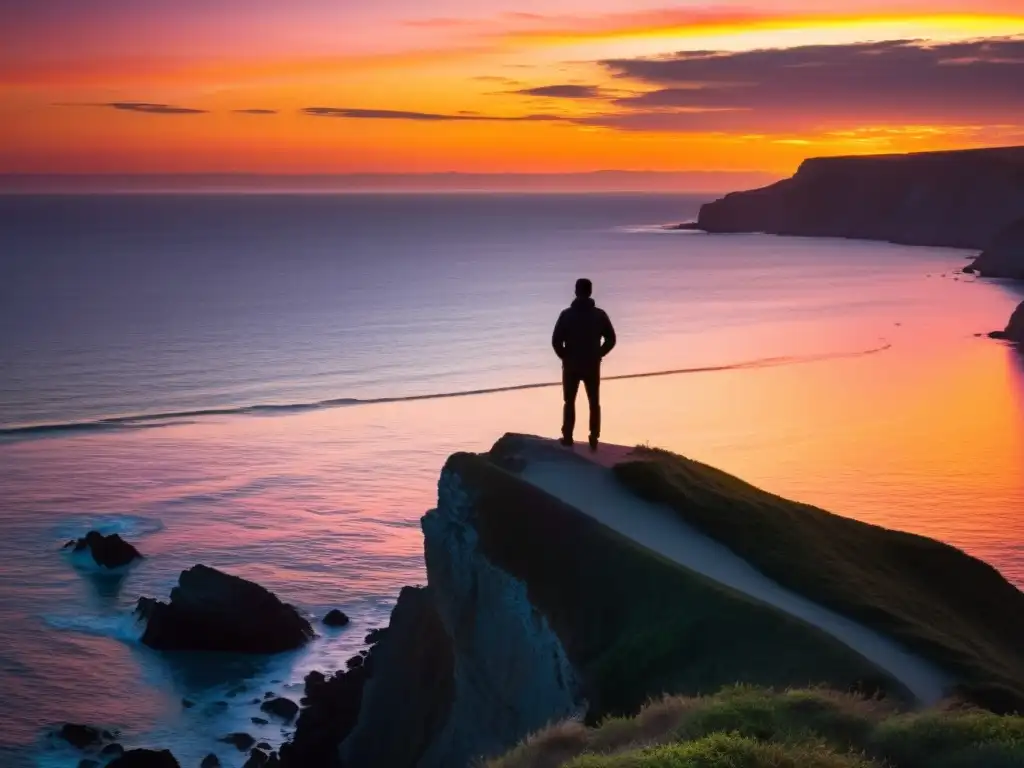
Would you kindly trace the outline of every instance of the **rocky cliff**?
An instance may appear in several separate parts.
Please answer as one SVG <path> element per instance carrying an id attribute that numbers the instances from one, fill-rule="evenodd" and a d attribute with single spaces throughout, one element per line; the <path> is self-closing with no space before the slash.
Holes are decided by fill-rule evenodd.
<path id="1" fill-rule="evenodd" d="M 1000 232 L 993 241 L 971 265 L 971 269 L 984 277 L 1008 278 L 1020 280 L 1024 278 L 1024 216 L 1022 216 Z"/>
<path id="2" fill-rule="evenodd" d="M 1021 303 L 1017 308 L 1011 317 L 1006 328 L 1001 331 L 996 331 L 989 334 L 992 338 L 1007 340 L 1019 344 L 1024 344 L 1024 303 Z"/>
<path id="3" fill-rule="evenodd" d="M 1015 147 L 899 155 L 807 159 L 793 177 L 761 189 L 732 193 L 701 208 L 697 227 L 711 233 L 761 232 L 782 235 L 868 239 L 912 245 L 981 249 L 989 248 L 998 234 L 1024 214 L 1024 147 Z"/>
<path id="4" fill-rule="evenodd" d="M 423 518 L 428 587 L 404 591 L 392 616 L 392 626 L 373 652 L 373 673 L 365 685 L 358 722 L 339 750 L 345 768 L 462 768 L 481 756 L 496 756 L 545 724 L 574 716 L 591 722 L 610 714 L 635 712 L 646 700 L 665 691 L 696 693 L 716 690 L 737 680 L 774 687 L 822 683 L 843 690 L 867 690 L 902 697 L 906 691 L 874 666 L 819 630 L 642 549 L 578 510 L 559 501 L 517 476 L 530 444 L 509 435 L 487 454 L 455 454 L 446 464 L 439 483 L 438 506 Z"/>

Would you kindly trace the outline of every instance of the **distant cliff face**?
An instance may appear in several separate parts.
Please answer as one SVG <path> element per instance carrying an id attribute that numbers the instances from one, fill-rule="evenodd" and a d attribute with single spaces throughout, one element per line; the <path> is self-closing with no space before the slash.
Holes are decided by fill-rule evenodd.
<path id="1" fill-rule="evenodd" d="M 793 177 L 764 188 L 730 194 L 701 208 L 697 227 L 712 233 L 761 232 L 780 235 L 869 239 L 910 245 L 986 249 L 1000 232 L 1024 213 L 1024 147 L 897 155 L 810 159 L 804 162 Z"/>
<path id="2" fill-rule="evenodd" d="M 1020 280 L 1024 279 L 1024 215 L 1000 232 L 990 246 L 972 263 L 971 267 L 983 277 L 1010 278 Z"/>
<path id="3" fill-rule="evenodd" d="M 1021 303 L 1011 317 L 1007 326 L 1004 331 L 997 331 L 990 334 L 992 338 L 1002 339 L 1020 344 L 1024 344 L 1024 303 Z"/>

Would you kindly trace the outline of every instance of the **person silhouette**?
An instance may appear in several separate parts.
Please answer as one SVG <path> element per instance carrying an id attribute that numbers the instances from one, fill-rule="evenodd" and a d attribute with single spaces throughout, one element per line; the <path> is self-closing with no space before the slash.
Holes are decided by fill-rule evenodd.
<path id="1" fill-rule="evenodd" d="M 552 347 L 562 362 L 563 373 L 562 378 L 564 402 L 561 445 L 572 447 L 576 415 L 575 406 L 580 384 L 584 386 L 589 403 L 590 419 L 589 443 L 591 450 L 597 450 L 601 427 L 600 390 L 600 373 L 601 361 L 615 346 L 617 341 L 615 331 L 609 317 L 605 311 L 597 307 L 592 297 L 593 285 L 589 279 L 581 278 L 575 284 L 575 298 L 570 307 L 562 311 L 555 325 L 552 337 Z"/>

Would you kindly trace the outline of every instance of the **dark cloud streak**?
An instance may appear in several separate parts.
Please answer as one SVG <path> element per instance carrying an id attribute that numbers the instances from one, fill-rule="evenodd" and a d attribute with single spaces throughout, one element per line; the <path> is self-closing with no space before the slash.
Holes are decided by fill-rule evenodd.
<path id="1" fill-rule="evenodd" d="M 498 116 L 463 112 L 455 114 L 432 113 L 398 110 L 350 108 L 344 107 L 328 107 L 318 106 L 301 109 L 304 114 L 317 117 L 376 120 L 398 120 L 428 122 L 468 121 L 479 122 L 483 121 L 498 122 L 556 122 L 566 120 L 560 116 L 539 114 L 520 116 Z"/>

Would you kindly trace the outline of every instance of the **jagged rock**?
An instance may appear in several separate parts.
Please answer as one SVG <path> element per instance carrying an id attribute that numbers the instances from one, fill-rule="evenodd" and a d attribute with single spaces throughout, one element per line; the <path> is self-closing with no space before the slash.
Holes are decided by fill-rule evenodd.
<path id="1" fill-rule="evenodd" d="M 240 732 L 236 732 L 221 738 L 219 741 L 233 745 L 240 751 L 244 752 L 250 749 L 255 743 L 255 739 L 249 734 Z"/>
<path id="2" fill-rule="evenodd" d="M 221 763 L 217 755 L 211 753 L 204 757 L 200 764 L 200 768 L 220 768 Z"/>
<path id="3" fill-rule="evenodd" d="M 100 754 L 106 756 L 115 756 L 123 754 L 125 751 L 123 746 L 115 742 L 107 745 L 100 751 Z"/>
<path id="4" fill-rule="evenodd" d="M 109 568 L 117 568 L 125 566 L 137 559 L 141 559 L 142 555 L 135 547 L 125 541 L 117 533 L 105 536 L 97 531 L 89 531 L 84 538 L 69 542 L 65 545 L 65 549 L 70 548 L 77 552 L 88 549 L 97 564 Z"/>
<path id="5" fill-rule="evenodd" d="M 365 642 L 372 645 L 379 642 L 384 639 L 388 631 L 387 626 L 382 628 L 376 628 L 369 631 L 365 638 Z"/>
<path id="6" fill-rule="evenodd" d="M 261 750 L 253 749 L 250 753 L 249 757 L 244 764 L 242 768 L 264 768 L 269 760 L 269 755 Z"/>
<path id="7" fill-rule="evenodd" d="M 260 707 L 261 710 L 289 722 L 295 718 L 299 711 L 299 706 L 289 699 L 283 697 L 279 697 L 263 702 Z"/>
<path id="8" fill-rule="evenodd" d="M 378 645 L 370 648 L 370 656 L 363 666 L 346 672 L 339 672 L 329 677 L 318 671 L 312 671 L 305 677 L 305 694 L 302 699 L 303 708 L 300 713 L 292 740 L 282 746 L 279 755 L 272 755 L 266 767 L 297 768 L 312 766 L 319 768 L 341 768 L 339 746 L 352 730 L 358 717 L 363 698 L 363 692 L 372 672 L 372 661 Z M 376 633 L 375 638 L 382 638 L 384 633 Z"/>
<path id="9" fill-rule="evenodd" d="M 347 625 L 350 620 L 346 614 L 337 609 L 333 609 L 326 614 L 323 619 L 323 623 L 327 626 L 334 627 L 341 627 Z"/>
<path id="10" fill-rule="evenodd" d="M 255 748 L 256 749 L 264 751 L 268 753 L 274 748 L 267 742 L 263 741 L 258 743 Z"/>
<path id="11" fill-rule="evenodd" d="M 734 193 L 701 208 L 698 227 L 709 232 L 763 232 L 771 234 L 869 239 L 916 245 L 987 249 L 998 234 L 1024 212 L 1024 147 L 853 157 L 807 159 L 793 177 L 761 189 Z"/>
<path id="12" fill-rule="evenodd" d="M 350 658 L 346 662 L 346 668 L 351 669 L 363 666 L 364 661 L 364 657 L 361 655 L 357 655 Z"/>
<path id="13" fill-rule="evenodd" d="M 275 595 L 257 584 L 202 565 L 198 565 L 183 572 L 167 603 L 145 598 L 140 599 L 136 611 L 147 623 L 142 643 L 159 650 L 197 650 L 265 654 L 290 650 L 301 646 L 314 636 L 313 628 L 293 607 L 281 602 Z"/>
<path id="14" fill-rule="evenodd" d="M 111 732 L 83 724 L 69 724 L 62 725 L 57 735 L 77 749 L 84 749 L 98 745 L 104 741 L 115 738 Z"/>
<path id="15" fill-rule="evenodd" d="M 1017 307 L 1017 308 L 1011 317 L 1006 329 L 1002 331 L 996 331 L 988 334 L 993 338 L 1024 344 L 1024 302 Z"/>
<path id="16" fill-rule="evenodd" d="M 132 749 L 126 752 L 108 764 L 107 768 L 180 768 L 180 765 L 169 750 Z"/>
<path id="17" fill-rule="evenodd" d="M 1024 216 L 1021 217 L 1001 231 L 991 243 L 969 267 L 983 277 L 1024 279 Z"/>

